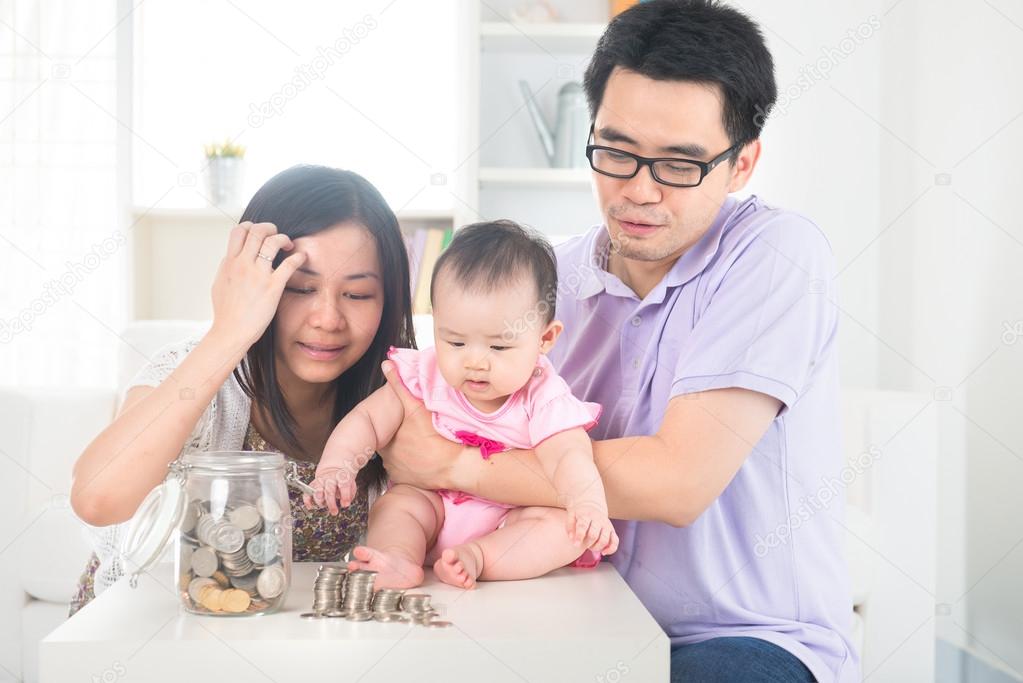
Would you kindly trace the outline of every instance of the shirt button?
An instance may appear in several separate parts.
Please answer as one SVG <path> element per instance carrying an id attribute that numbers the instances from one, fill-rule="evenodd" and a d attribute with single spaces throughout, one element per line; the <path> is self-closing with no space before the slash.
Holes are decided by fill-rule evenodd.
<path id="1" fill-rule="evenodd" d="M 640 365 L 640 360 L 639 358 L 635 358 L 632 362 L 632 367 L 635 369 L 639 369 Z"/>
<path id="2" fill-rule="evenodd" d="M 631 321 L 631 323 L 634 327 L 638 327 L 641 323 L 642 321 L 641 316 L 636 315 L 638 316 L 633 317 Z"/>

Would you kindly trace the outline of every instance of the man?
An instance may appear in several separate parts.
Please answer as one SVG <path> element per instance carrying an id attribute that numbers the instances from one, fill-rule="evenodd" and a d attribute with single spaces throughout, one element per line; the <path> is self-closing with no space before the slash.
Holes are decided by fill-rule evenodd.
<path id="1" fill-rule="evenodd" d="M 747 184 L 761 153 L 760 129 L 776 97 L 772 58 L 756 25 L 740 12 L 711 0 L 655 0 L 632 7 L 610 23 L 584 76 L 594 126 L 588 153 L 604 223 L 560 246 L 557 315 L 566 329 L 549 357 L 578 397 L 605 406 L 599 424 L 590 432 L 621 546 L 611 561 L 668 634 L 672 644 L 672 681 L 858 681 L 859 659 L 850 642 L 851 598 L 842 550 L 842 493 L 833 486 L 842 466 L 837 419 L 836 311 L 827 294 L 834 276 L 831 249 L 821 231 L 803 216 L 770 207 L 757 197 L 730 198 Z M 435 436 L 421 409 L 384 455 L 393 479 L 434 488 L 454 488 L 514 504 L 559 505 L 550 489 L 536 485 L 541 470 L 532 452 L 510 451 L 484 465 L 468 448 L 446 457 L 423 455 L 451 449 L 423 445 Z"/>

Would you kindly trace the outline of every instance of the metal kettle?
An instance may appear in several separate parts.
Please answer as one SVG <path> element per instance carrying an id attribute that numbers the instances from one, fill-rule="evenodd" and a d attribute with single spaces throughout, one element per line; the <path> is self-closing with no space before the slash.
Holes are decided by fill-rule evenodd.
<path id="1" fill-rule="evenodd" d="M 568 82 L 559 89 L 555 128 L 552 132 L 544 116 L 537 105 L 529 85 L 520 79 L 519 85 L 525 99 L 526 105 L 541 141 L 546 156 L 550 165 L 557 168 L 577 168 L 589 166 L 584 154 L 589 132 L 589 118 L 586 100 L 582 85 L 577 82 Z"/>

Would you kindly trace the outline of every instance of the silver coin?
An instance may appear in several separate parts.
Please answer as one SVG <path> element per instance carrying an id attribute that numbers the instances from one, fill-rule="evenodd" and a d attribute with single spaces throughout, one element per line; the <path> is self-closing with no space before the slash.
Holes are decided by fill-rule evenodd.
<path id="1" fill-rule="evenodd" d="M 264 533 L 254 535 L 250 538 L 246 546 L 246 552 L 249 559 L 254 563 L 260 565 L 265 565 L 271 562 L 278 554 L 280 547 L 280 543 L 273 535 Z"/>
<path id="2" fill-rule="evenodd" d="M 200 595 L 201 589 L 207 586 L 217 586 L 217 583 L 215 579 L 204 577 L 198 577 L 191 580 L 189 583 L 187 591 L 193 603 L 198 604 L 200 603 Z"/>
<path id="3" fill-rule="evenodd" d="M 346 618 L 350 614 L 346 611 L 337 609 L 331 609 L 322 612 L 325 617 L 332 618 Z"/>
<path id="4" fill-rule="evenodd" d="M 218 557 L 213 549 L 203 546 L 192 553 L 190 562 L 193 573 L 199 577 L 210 577 L 217 569 L 219 565 Z"/>
<path id="5" fill-rule="evenodd" d="M 194 500 L 189 502 L 186 506 L 181 519 L 180 528 L 183 533 L 187 533 L 192 532 L 195 528 L 198 520 L 202 514 L 203 510 L 200 501 Z"/>
<path id="6" fill-rule="evenodd" d="M 245 543 L 245 535 L 241 528 L 225 523 L 220 523 L 212 533 L 212 541 L 211 545 L 221 552 L 232 553 L 243 547 Z"/>
<path id="7" fill-rule="evenodd" d="M 278 564 L 265 567 L 261 572 L 257 580 L 257 592 L 264 598 L 269 600 L 278 597 L 284 590 L 286 581 L 286 577 L 283 569 Z"/>
<path id="8" fill-rule="evenodd" d="M 323 614 L 315 612 L 308 612 L 300 614 L 300 618 L 305 619 L 320 619 L 325 618 Z"/>
<path id="9" fill-rule="evenodd" d="M 262 525 L 262 517 L 256 508 L 251 505 L 241 505 L 229 511 L 228 518 L 232 524 L 243 530 L 248 537 L 254 534 Z"/>

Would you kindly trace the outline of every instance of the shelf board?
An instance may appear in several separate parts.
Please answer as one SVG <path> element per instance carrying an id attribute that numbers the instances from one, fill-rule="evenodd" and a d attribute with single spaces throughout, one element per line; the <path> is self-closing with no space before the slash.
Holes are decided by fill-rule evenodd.
<path id="1" fill-rule="evenodd" d="M 478 170 L 480 187 L 532 187 L 546 189 L 589 189 L 591 179 L 591 171 L 587 168 L 513 168 L 483 167 Z"/>
<path id="2" fill-rule="evenodd" d="M 480 27 L 481 47 L 484 52 L 514 51 L 519 52 L 590 53 L 607 26 L 603 23 L 543 23 L 481 22 Z"/>

